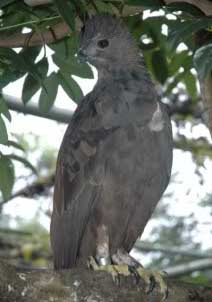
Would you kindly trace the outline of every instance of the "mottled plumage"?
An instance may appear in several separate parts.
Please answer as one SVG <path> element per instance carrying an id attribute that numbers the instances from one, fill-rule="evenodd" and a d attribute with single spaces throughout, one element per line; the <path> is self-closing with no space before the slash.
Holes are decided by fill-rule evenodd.
<path id="1" fill-rule="evenodd" d="M 136 240 L 142 233 L 154 209 L 167 186 L 170 177 L 172 161 L 172 137 L 170 120 L 166 112 L 165 106 L 159 101 L 154 86 L 147 73 L 138 49 L 127 29 L 120 21 L 110 16 L 97 16 L 87 22 L 81 33 L 79 54 L 98 68 L 99 78 L 94 90 L 83 99 L 75 112 L 66 132 L 58 155 L 54 196 L 54 204 L 51 225 L 51 240 L 55 269 L 69 268 L 79 264 L 85 264 L 89 256 L 94 256 L 99 263 L 108 262 L 116 262 L 120 251 L 127 253 L 131 250 Z"/>

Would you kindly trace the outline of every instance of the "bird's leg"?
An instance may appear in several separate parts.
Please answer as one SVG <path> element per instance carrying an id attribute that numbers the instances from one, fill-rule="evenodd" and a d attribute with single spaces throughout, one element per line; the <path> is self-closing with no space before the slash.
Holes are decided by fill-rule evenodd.
<path id="1" fill-rule="evenodd" d="M 147 293 L 151 292 L 154 288 L 157 283 L 160 287 L 161 294 L 164 301 L 167 297 L 168 293 L 168 288 L 166 283 L 163 278 L 165 275 L 165 273 L 156 271 L 149 270 L 145 270 L 139 262 L 137 261 L 124 250 L 122 249 L 118 249 L 116 253 L 112 255 L 112 262 L 115 264 L 120 265 L 124 263 L 128 265 L 129 272 L 133 274 L 137 282 L 138 282 L 140 278 L 142 278 L 146 285 L 146 291 Z"/>
<path id="2" fill-rule="evenodd" d="M 128 265 L 124 264 L 124 262 L 121 263 L 121 265 L 112 264 L 109 248 L 109 236 L 107 227 L 104 225 L 100 225 L 97 229 L 97 240 L 96 253 L 95 257 L 91 256 L 88 260 L 88 266 L 94 270 L 98 270 L 105 271 L 111 274 L 114 281 L 119 284 L 120 278 L 120 274 L 125 275 L 129 275 L 128 269 Z"/>

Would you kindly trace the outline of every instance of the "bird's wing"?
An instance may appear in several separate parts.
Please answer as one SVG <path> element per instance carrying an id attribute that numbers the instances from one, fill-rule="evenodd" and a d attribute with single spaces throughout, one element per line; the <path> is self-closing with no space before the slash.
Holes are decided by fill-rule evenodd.
<path id="1" fill-rule="evenodd" d="M 54 194 L 54 205 L 51 223 L 51 241 L 53 252 L 54 264 L 55 268 L 70 268 L 75 264 L 78 252 L 85 227 L 89 217 L 91 207 L 98 195 L 100 190 L 104 163 L 103 159 L 97 160 L 99 156 L 98 151 L 98 147 L 101 141 L 105 139 L 116 127 L 111 127 L 107 130 L 102 126 L 100 121 L 96 119 L 96 110 L 92 105 L 89 95 L 83 101 L 76 111 L 66 132 L 59 152 L 57 164 L 55 185 Z"/>

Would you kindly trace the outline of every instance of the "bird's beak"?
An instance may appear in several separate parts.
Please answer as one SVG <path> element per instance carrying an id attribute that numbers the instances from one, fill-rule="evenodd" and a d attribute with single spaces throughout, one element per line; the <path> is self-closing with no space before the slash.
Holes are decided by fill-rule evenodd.
<path id="1" fill-rule="evenodd" d="M 77 53 L 77 58 L 79 63 L 85 63 L 87 60 L 87 56 L 82 48 L 79 48 L 78 52 Z"/>

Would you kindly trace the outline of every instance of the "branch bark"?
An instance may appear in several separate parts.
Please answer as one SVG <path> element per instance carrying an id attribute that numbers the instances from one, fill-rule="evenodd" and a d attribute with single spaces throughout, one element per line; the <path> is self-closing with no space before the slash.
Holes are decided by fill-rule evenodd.
<path id="1" fill-rule="evenodd" d="M 4 94 L 4 98 L 7 104 L 9 109 L 20 113 L 26 114 L 30 114 L 36 116 L 53 120 L 59 122 L 65 123 L 69 123 L 73 114 L 73 111 L 69 110 L 69 111 L 63 109 L 57 108 L 53 106 L 48 112 L 44 113 L 40 111 L 37 105 L 32 103 L 28 103 L 27 105 L 24 105 L 21 99 L 16 98 L 16 97 Z"/>
<path id="2" fill-rule="evenodd" d="M 144 284 L 141 278 L 140 283 L 136 285 L 132 276 L 127 277 L 121 276 L 119 285 L 116 284 L 108 273 L 99 271 L 95 272 L 84 269 L 74 269 L 67 271 L 56 272 L 51 270 L 33 271 L 26 271 L 22 272 L 10 265 L 0 261 L 0 294 L 2 302 L 38 302 L 53 302 L 83 301 L 92 302 L 112 302 L 116 301 L 129 302 L 161 302 L 161 294 L 157 285 L 152 292 L 148 294 L 144 292 Z M 186 302 L 193 301 L 197 302 L 206 301 L 212 301 L 212 287 L 200 286 L 195 285 L 178 281 L 167 280 L 169 291 L 167 302 Z"/>
<path id="3" fill-rule="evenodd" d="M 44 31 L 40 33 L 39 32 L 23 34 L 24 33 L 18 33 L 5 37 L 0 34 L 0 47 L 7 47 L 14 48 L 26 46 L 30 47 L 45 44 L 43 43 L 49 44 L 59 40 L 63 38 L 69 34 L 70 30 L 68 26 L 65 22 L 61 22 Z"/>

